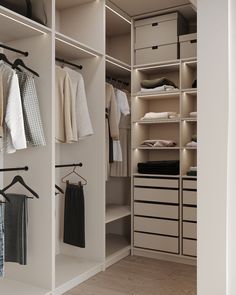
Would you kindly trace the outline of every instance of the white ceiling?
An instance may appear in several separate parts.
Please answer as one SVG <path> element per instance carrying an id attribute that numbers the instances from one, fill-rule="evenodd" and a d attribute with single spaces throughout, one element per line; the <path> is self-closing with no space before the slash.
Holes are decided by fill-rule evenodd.
<path id="1" fill-rule="evenodd" d="M 192 3 L 188 0 L 110 0 L 111 4 L 112 3 L 118 7 L 126 13 L 131 16 L 136 16 L 140 14 L 143 14 L 155 11 L 163 10 L 166 9 L 183 5 Z"/>

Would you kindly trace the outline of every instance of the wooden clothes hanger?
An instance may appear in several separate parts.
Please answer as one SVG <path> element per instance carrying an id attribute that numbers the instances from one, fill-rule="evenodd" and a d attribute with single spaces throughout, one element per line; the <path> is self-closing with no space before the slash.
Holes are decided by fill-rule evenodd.
<path id="1" fill-rule="evenodd" d="M 87 185 L 87 180 L 84 178 L 74 170 L 76 170 L 76 165 L 73 169 L 73 171 L 64 176 L 61 180 L 64 184 L 65 183 L 69 181 L 66 181 L 66 178 L 71 175 L 74 174 L 75 174 L 85 182 L 80 184 L 83 185 Z"/>
<path id="2" fill-rule="evenodd" d="M 2 190 L 3 193 L 5 193 L 5 191 L 6 191 L 15 184 L 18 183 L 19 183 L 24 187 L 35 197 L 39 199 L 39 195 L 26 184 L 24 180 L 21 176 L 17 175 L 18 176 L 15 176 L 10 184 L 3 189 Z M 28 198 L 33 199 L 32 197 L 28 197 Z"/>

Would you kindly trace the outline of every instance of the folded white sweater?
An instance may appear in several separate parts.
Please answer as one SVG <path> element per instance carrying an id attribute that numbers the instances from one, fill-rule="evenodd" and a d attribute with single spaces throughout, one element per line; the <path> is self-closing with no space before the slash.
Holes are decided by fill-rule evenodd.
<path id="1" fill-rule="evenodd" d="M 144 117 L 141 118 L 141 120 L 147 120 L 164 119 L 174 118 L 178 117 L 178 114 L 176 112 L 149 112 L 145 114 Z"/>

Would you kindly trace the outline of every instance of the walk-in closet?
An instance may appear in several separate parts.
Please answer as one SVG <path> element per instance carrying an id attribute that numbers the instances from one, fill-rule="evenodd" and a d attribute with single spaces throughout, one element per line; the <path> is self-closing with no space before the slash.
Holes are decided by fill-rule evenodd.
<path id="1" fill-rule="evenodd" d="M 24 221 L 27 233 L 25 240 L 27 247 L 27 264 L 3 261 L 0 293 L 6 295 L 56 295 L 63 294 L 126 257 L 132 255 L 170 261 L 195 266 L 197 261 L 197 113 L 198 98 L 197 83 L 197 7 L 190 0 L 140 0 L 136 1 L 118 0 L 49 0 L 32 3 L 33 11 L 25 16 L 21 9 L 13 11 L 15 6 L 0 5 L 0 51 L 6 56 L 0 55 L 0 82 L 3 86 L 1 64 L 10 67 L 5 58 L 12 63 L 19 58 L 24 64 L 17 64 L 14 70 L 20 78 L 21 72 L 32 70 L 39 76 L 32 73 L 41 121 L 33 120 L 30 124 L 27 120 L 22 89 L 21 97 L 26 138 L 29 124 L 34 130 L 36 122 L 44 132 L 45 144 L 32 145 L 26 140 L 27 145 L 10 153 L 5 147 L 7 135 L 11 135 L 13 139 L 16 126 L 9 124 L 3 115 L 3 136 L 1 136 L 0 195 L 3 202 L 8 193 L 3 190 L 16 176 L 21 178 L 40 198 L 32 197 L 32 193 L 18 183 L 8 191 L 16 195 L 25 194 L 32 199 L 27 199 L 28 213 Z M 6 95 L 2 110 L 7 112 L 10 99 Z M 30 102 L 33 89 L 28 89 L 28 97 Z M 0 260 L 4 258 L 3 240 Z M 0 203 L 1 208 L 13 205 Z"/>

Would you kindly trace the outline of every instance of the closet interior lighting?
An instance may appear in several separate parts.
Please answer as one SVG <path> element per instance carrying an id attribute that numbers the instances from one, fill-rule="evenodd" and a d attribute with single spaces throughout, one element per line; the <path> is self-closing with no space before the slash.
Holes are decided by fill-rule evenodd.
<path id="1" fill-rule="evenodd" d="M 175 66 L 179 66 L 179 63 L 171 63 L 173 64 L 162 65 L 152 66 L 142 67 L 136 68 L 136 71 L 138 71 L 152 69 L 165 68 Z"/>
<path id="2" fill-rule="evenodd" d="M 197 61 L 188 61 L 184 62 L 185 65 L 192 64 L 197 64 Z"/>
<path id="3" fill-rule="evenodd" d="M 131 72 L 131 69 L 128 68 L 118 64 L 118 63 L 113 62 L 107 59 L 106 61 L 109 63 L 110 63 L 117 66 L 118 67 L 119 67 L 128 71 Z"/>
<path id="4" fill-rule="evenodd" d="M 43 34 L 47 34 L 45 32 L 39 29 L 25 23 L 21 21 L 17 20 L 12 17 L 6 15 L 2 13 L 0 13 L 0 15 L 11 20 L 13 20 L 13 21 L 23 25 L 30 28 Z"/>
<path id="5" fill-rule="evenodd" d="M 90 52 L 92 51 L 87 50 L 75 45 L 68 42 L 64 40 L 61 40 L 63 39 L 57 37 L 56 40 L 59 40 L 57 41 L 63 42 L 63 43 L 75 48 L 87 53 L 93 56 L 98 58 L 99 56 L 97 54 Z"/>
<path id="6" fill-rule="evenodd" d="M 143 98 L 146 97 L 144 98 L 149 97 L 147 98 L 151 97 L 155 97 L 161 94 L 161 96 L 171 96 L 175 97 L 178 92 L 174 93 L 162 93 L 158 94 L 160 93 L 150 95 L 140 96 L 136 96 L 136 98 Z"/>
<path id="7" fill-rule="evenodd" d="M 127 19 L 116 11 L 112 9 L 112 8 L 107 5 L 105 5 L 106 7 L 107 8 L 117 15 L 124 20 L 130 24 L 133 23 Z"/>

